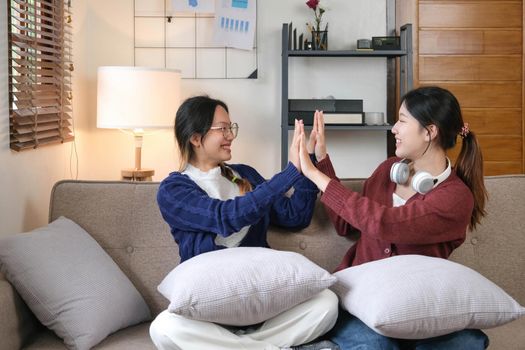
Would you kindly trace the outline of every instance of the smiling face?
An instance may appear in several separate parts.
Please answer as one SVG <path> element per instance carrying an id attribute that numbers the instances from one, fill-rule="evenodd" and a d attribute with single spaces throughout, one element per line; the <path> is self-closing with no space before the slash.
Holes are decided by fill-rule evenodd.
<path id="1" fill-rule="evenodd" d="M 190 162 L 195 166 L 204 171 L 207 171 L 218 166 L 222 162 L 227 161 L 231 159 L 231 146 L 234 136 L 231 132 L 225 137 L 221 129 L 211 129 L 203 136 L 198 134 L 194 134 L 191 139 L 191 142 L 195 153 L 193 158 Z M 229 115 L 227 111 L 220 105 L 216 107 L 212 124 L 211 127 L 229 127 L 231 123 Z"/>
<path id="2" fill-rule="evenodd" d="M 395 155 L 401 158 L 407 158 L 413 160 L 421 157 L 427 148 L 429 139 L 428 132 L 411 114 L 406 108 L 404 102 L 399 109 L 399 119 L 392 128 L 392 133 L 394 134 L 396 142 L 396 148 Z"/>

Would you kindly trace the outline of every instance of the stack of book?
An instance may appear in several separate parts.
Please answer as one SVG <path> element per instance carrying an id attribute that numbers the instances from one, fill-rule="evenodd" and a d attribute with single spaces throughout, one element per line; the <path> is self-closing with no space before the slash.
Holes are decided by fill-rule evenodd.
<path id="1" fill-rule="evenodd" d="M 294 119 L 302 119 L 305 125 L 313 125 L 313 117 L 316 110 L 323 111 L 326 126 L 327 125 L 364 125 L 363 100 L 357 99 L 290 99 L 288 102 L 288 119 L 289 125 L 294 125 Z"/>

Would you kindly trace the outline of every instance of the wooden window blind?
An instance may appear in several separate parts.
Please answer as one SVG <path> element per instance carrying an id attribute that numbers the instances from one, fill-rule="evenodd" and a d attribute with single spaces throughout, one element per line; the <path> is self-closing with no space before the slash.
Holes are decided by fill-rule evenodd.
<path id="1" fill-rule="evenodd" d="M 73 69 L 71 50 L 71 21 L 70 2 L 62 0 L 8 0 L 9 84 L 10 132 L 10 148 L 16 151 L 36 148 L 45 145 L 67 142 L 74 139 L 72 123 L 72 102 L 71 77 Z"/>

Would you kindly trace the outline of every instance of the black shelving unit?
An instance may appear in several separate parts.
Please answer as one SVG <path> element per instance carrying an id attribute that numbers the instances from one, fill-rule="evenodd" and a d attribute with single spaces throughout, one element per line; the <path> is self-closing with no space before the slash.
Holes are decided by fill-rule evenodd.
<path id="1" fill-rule="evenodd" d="M 289 124 L 288 117 L 289 112 L 288 108 L 289 98 L 288 90 L 289 74 L 288 67 L 290 58 L 295 57 L 312 57 L 316 58 L 345 57 L 357 57 L 361 58 L 365 57 L 373 59 L 378 57 L 387 58 L 387 62 L 400 58 L 400 77 L 399 82 L 392 83 L 390 80 L 395 79 L 395 73 L 390 72 L 387 76 L 387 112 L 387 121 L 388 125 L 379 126 L 361 125 L 326 125 L 325 129 L 330 130 L 346 130 L 379 131 L 386 132 L 387 136 L 387 155 L 393 155 L 394 151 L 393 139 L 390 135 L 389 131 L 392 127 L 395 121 L 396 107 L 396 101 L 392 96 L 396 95 L 396 86 L 399 86 L 400 96 L 402 96 L 412 88 L 413 75 L 412 66 L 412 24 L 404 24 L 400 29 L 401 50 L 364 51 L 350 50 L 329 50 L 325 51 L 321 50 L 289 50 L 289 31 L 288 24 L 284 23 L 282 29 L 282 81 L 281 112 L 281 167 L 283 170 L 288 161 L 288 132 L 295 127 Z"/>

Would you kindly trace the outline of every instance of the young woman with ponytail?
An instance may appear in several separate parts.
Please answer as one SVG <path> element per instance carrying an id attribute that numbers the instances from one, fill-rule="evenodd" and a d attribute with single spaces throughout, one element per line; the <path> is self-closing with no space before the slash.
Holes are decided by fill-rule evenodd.
<path id="1" fill-rule="evenodd" d="M 267 181 L 252 167 L 241 164 L 226 164 L 231 158 L 231 146 L 238 133 L 238 125 L 231 122 L 227 106 L 224 102 L 204 96 L 197 96 L 185 100 L 176 113 L 174 130 L 181 157 L 180 171 L 171 173 L 160 185 L 157 198 L 162 216 L 169 225 L 173 236 L 178 245 L 181 262 L 203 253 L 233 247 L 268 247 L 266 234 L 270 223 L 284 227 L 297 229 L 306 227 L 311 220 L 318 191 L 317 187 L 300 173 L 298 127 L 294 135 L 290 152 L 290 161 L 285 169 Z M 150 327 L 151 338 L 158 349 L 209 349 L 226 350 L 245 349 L 276 350 L 282 347 L 297 346 L 312 341 L 332 328 L 336 321 L 338 310 L 338 299 L 332 291 L 325 290 L 312 298 L 259 325 L 241 330 L 242 336 L 235 330 L 211 323 L 188 319 L 176 314 L 165 311 L 158 315 Z M 318 346 L 309 344 L 308 349 L 331 348 L 327 340 Z M 295 190 L 291 196 L 285 195 L 292 186 Z"/>
<path id="2" fill-rule="evenodd" d="M 398 120 L 392 129 L 396 142 L 396 156 L 385 160 L 365 182 L 362 193 L 356 193 L 346 188 L 338 181 L 326 150 L 324 138 L 324 122 L 322 112 L 315 112 L 313 132 L 307 145 L 304 136 L 304 126 L 300 122 L 300 165 L 304 175 L 313 181 L 323 193 L 321 199 L 338 233 L 345 236 L 354 231 L 361 232 L 357 242 L 348 250 L 337 270 L 397 255 L 416 254 L 444 258 L 448 258 L 452 251 L 465 241 L 467 229 L 473 229 L 485 214 L 484 208 L 487 194 L 483 182 L 483 158 L 475 136 L 463 120 L 458 100 L 448 91 L 438 87 L 422 87 L 409 92 L 403 97 Z M 430 339 L 414 340 L 401 340 L 386 337 L 375 332 L 354 316 L 341 309 L 337 323 L 328 336 L 343 350 L 358 349 L 448 349 L 485 349 L 489 340 L 482 331 L 469 329 Z M 453 167 L 447 156 L 447 151 L 454 147 L 458 138 L 462 138 L 461 153 Z M 308 155 L 313 148 L 318 162 L 315 166 Z"/>

